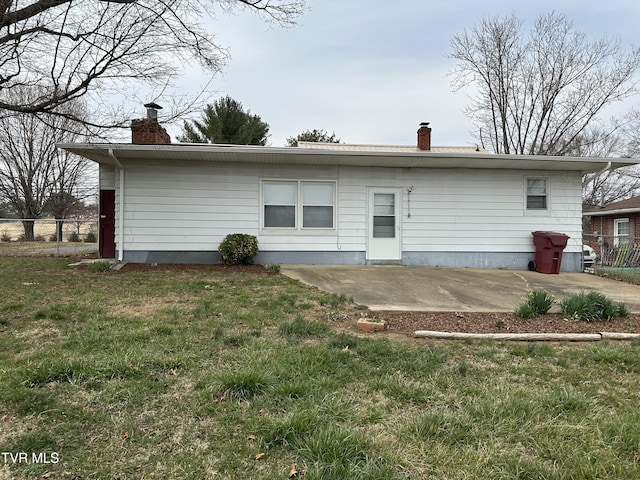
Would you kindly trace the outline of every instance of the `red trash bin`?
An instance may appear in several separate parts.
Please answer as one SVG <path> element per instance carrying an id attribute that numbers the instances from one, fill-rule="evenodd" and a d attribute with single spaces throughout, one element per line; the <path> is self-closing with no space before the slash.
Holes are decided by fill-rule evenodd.
<path id="1" fill-rule="evenodd" d="M 551 274 L 558 274 L 560 271 L 563 251 L 567 244 L 569 236 L 561 233 L 548 231 L 537 231 L 532 232 L 534 244 L 536 248 L 535 257 L 535 270 L 540 273 Z"/>

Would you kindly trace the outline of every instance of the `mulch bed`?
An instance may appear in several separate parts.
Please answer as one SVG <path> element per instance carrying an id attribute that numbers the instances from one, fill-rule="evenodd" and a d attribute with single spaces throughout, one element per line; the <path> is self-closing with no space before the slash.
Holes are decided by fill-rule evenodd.
<path id="1" fill-rule="evenodd" d="M 620 318 L 610 321 L 588 322 L 565 319 L 561 313 L 552 313 L 529 319 L 521 318 L 512 313 L 448 312 L 411 312 L 386 311 L 382 312 L 374 312 L 376 317 L 386 321 L 390 332 L 412 335 L 415 331 L 422 330 L 469 333 L 588 333 L 609 332 L 640 333 L 640 315 L 632 314 L 624 318 Z"/>

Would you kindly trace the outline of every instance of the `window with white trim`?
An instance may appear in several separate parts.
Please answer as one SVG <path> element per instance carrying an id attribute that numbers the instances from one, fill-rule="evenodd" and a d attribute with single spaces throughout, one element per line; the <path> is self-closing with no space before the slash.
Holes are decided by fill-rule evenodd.
<path id="1" fill-rule="evenodd" d="M 620 218 L 614 220 L 614 246 L 616 247 L 621 245 L 625 245 L 629 244 L 630 224 L 628 218 Z"/>
<path id="2" fill-rule="evenodd" d="M 549 179 L 546 177 L 525 177 L 526 189 L 526 210 L 548 210 L 548 205 Z"/>
<path id="3" fill-rule="evenodd" d="M 333 229 L 335 214 L 335 182 L 299 181 L 264 181 L 262 186 L 263 198 L 263 228 L 306 229 Z"/>

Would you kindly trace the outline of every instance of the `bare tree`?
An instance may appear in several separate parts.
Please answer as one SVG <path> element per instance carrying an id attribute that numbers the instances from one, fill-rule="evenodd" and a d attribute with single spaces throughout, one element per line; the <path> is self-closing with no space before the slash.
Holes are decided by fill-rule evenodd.
<path id="1" fill-rule="evenodd" d="M 607 169 L 599 172 L 589 173 L 583 176 L 583 187 L 582 191 L 583 203 L 584 207 L 592 207 L 614 202 L 628 198 L 640 192 L 640 171 L 637 165 L 613 170 Z M 577 147 L 567 153 L 572 156 L 598 157 L 602 158 L 625 157 L 633 156 L 629 148 L 630 142 L 624 128 L 620 126 L 613 131 L 606 131 L 597 127 L 591 129 L 581 137 Z"/>
<path id="2" fill-rule="evenodd" d="M 68 207 L 66 211 L 66 219 L 75 223 L 75 231 L 78 236 L 80 236 L 82 227 L 86 222 L 90 222 L 98 217 L 98 205 L 95 203 L 88 203 L 82 200 L 78 200 Z M 96 233 L 91 227 L 88 233 Z"/>
<path id="3" fill-rule="evenodd" d="M 217 73 L 226 60 L 228 52 L 215 43 L 213 35 L 205 28 L 202 22 L 209 10 L 245 8 L 258 12 L 270 20 L 286 26 L 292 24 L 305 7 L 304 0 L 8 0 L 0 1 L 0 116 L 15 113 L 59 115 L 92 124 L 86 118 L 78 119 L 60 106 L 88 94 L 101 95 L 109 92 L 109 87 L 122 90 L 117 81 L 129 81 L 127 89 L 132 90 L 132 84 L 142 83 L 151 87 L 157 92 L 167 88 L 182 70 L 180 62 L 187 64 L 199 63 L 210 72 Z M 115 125 L 125 120 L 124 116 L 119 119 L 102 120 L 96 126 Z M 11 94 L 18 87 L 22 95 Z"/>
<path id="4" fill-rule="evenodd" d="M 621 128 L 623 136 L 626 142 L 626 150 L 623 155 L 630 158 L 640 158 L 640 110 L 634 109 L 627 114 L 623 119 L 623 123 Z"/>
<path id="5" fill-rule="evenodd" d="M 75 208 L 77 204 L 92 195 L 92 189 L 86 185 L 84 181 L 88 166 L 88 161 L 65 151 L 56 150 L 56 155 L 51 155 L 52 169 L 53 173 L 48 197 L 43 206 L 43 211 L 56 218 L 56 235 L 58 240 L 62 241 L 63 222 Z M 61 135 L 65 141 L 70 140 L 71 135 Z"/>
<path id="6" fill-rule="evenodd" d="M 72 141 L 76 138 L 76 134 L 70 132 L 68 126 L 74 121 L 64 116 L 49 116 L 44 122 L 36 115 L 15 114 L 0 118 L 0 198 L 4 199 L 12 212 L 23 220 L 25 240 L 34 240 L 34 220 L 46 212 L 52 214 L 57 218 L 63 218 L 66 208 L 86 193 L 80 189 L 88 164 L 86 160 L 57 149 L 55 144 Z M 64 112 L 70 117 L 84 119 L 82 103 L 78 99 L 64 105 Z"/>
<path id="7" fill-rule="evenodd" d="M 472 86 L 478 90 L 468 113 L 477 126 L 477 139 L 486 148 L 493 149 L 496 153 L 564 155 L 581 147 L 581 142 L 594 142 L 588 127 L 598 124 L 600 115 L 606 106 L 636 94 L 635 74 L 640 66 L 640 50 L 625 51 L 618 41 L 607 39 L 589 41 L 583 33 L 578 32 L 563 15 L 552 13 L 538 17 L 527 37 L 523 31 L 523 23 L 514 16 L 490 18 L 481 21 L 470 29 L 452 38 L 450 58 L 457 60 L 453 83 L 456 88 Z"/>

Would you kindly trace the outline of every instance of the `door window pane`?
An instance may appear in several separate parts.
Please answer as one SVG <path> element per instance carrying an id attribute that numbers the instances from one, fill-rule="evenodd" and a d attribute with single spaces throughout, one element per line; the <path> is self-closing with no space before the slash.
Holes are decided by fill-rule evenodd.
<path id="1" fill-rule="evenodd" d="M 395 194 L 374 194 L 374 215 L 394 215 L 395 211 Z"/>
<path id="2" fill-rule="evenodd" d="M 395 238 L 395 216 L 374 216 L 373 221 L 373 238 Z"/>
<path id="3" fill-rule="evenodd" d="M 395 194 L 390 194 L 374 193 L 374 200 L 373 225 L 373 238 L 395 238 Z"/>

